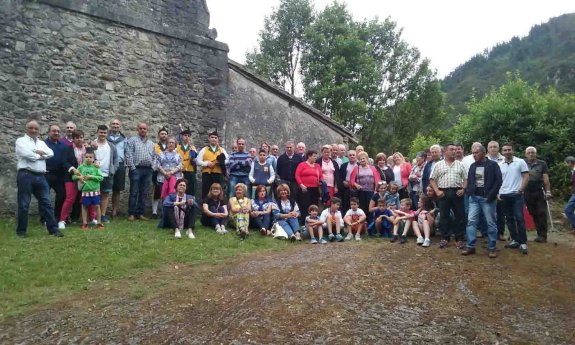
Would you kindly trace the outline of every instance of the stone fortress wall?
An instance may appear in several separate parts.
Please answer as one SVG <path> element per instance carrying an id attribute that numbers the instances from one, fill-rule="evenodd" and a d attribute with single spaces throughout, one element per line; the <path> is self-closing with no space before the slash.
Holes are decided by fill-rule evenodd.
<path id="1" fill-rule="evenodd" d="M 321 114 L 298 102 L 286 102 L 286 95 L 279 93 L 254 76 L 247 78 L 230 72 L 227 45 L 216 40 L 216 31 L 209 28 L 209 13 L 205 0 L 1 0 L 0 5 L 0 122 L 2 129 L 0 136 L 0 214 L 14 214 L 16 198 L 14 141 L 24 133 L 25 123 L 32 118 L 39 121 L 45 134 L 48 124 L 73 121 L 86 132 L 86 138 L 94 138 L 97 126 L 118 117 L 122 121 L 125 134 L 132 135 L 138 122 L 145 121 L 150 125 L 150 135 L 154 136 L 160 127 L 167 126 L 172 133 L 177 133 L 179 123 L 190 126 L 197 147 L 206 143 L 208 132 L 216 127 L 223 135 L 222 139 L 227 145 L 239 134 L 251 141 L 276 139 L 277 144 L 293 137 L 311 143 L 340 142 L 350 135 Z M 317 131 L 300 131 L 306 127 L 321 126 Z M 271 135 L 261 135 L 265 131 L 276 131 Z M 299 119 L 296 126 L 292 124 L 294 116 Z M 256 124 L 266 124 L 259 130 Z"/>

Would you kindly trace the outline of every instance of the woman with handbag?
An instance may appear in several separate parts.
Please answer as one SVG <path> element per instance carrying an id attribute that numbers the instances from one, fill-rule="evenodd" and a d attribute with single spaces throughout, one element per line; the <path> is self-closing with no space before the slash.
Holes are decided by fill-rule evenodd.
<path id="1" fill-rule="evenodd" d="M 304 219 L 308 216 L 307 211 L 309 206 L 313 204 L 317 205 L 320 195 L 320 185 L 323 180 L 323 174 L 320 165 L 316 163 L 317 157 L 317 151 L 313 150 L 306 151 L 306 160 L 298 165 L 295 172 L 295 179 L 300 189 L 299 198 L 299 203 L 301 211 L 301 218 Z"/>

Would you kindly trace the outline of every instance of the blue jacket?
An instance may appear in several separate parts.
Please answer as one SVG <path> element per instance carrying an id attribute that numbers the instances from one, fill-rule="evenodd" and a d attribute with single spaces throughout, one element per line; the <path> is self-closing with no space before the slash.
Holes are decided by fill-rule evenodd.
<path id="1" fill-rule="evenodd" d="M 498 164 L 494 161 L 485 158 L 484 163 L 484 182 L 483 195 L 477 194 L 476 191 L 476 176 L 477 162 L 474 162 L 469 169 L 466 193 L 471 196 L 478 195 L 485 197 L 488 202 L 495 201 L 500 188 L 502 184 L 502 175 Z"/>

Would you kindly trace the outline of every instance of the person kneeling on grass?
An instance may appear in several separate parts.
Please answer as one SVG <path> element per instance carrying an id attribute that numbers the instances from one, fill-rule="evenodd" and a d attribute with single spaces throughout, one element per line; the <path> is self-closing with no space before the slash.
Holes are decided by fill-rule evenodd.
<path id="1" fill-rule="evenodd" d="M 305 225 L 307 232 L 311 238 L 310 241 L 311 244 L 317 244 L 319 239 L 319 243 L 324 244 L 328 243 L 323 236 L 323 223 L 319 216 L 319 207 L 316 205 L 310 205 L 308 209 L 308 215 L 305 220 Z"/>
<path id="2" fill-rule="evenodd" d="M 249 225 L 249 220 L 251 209 L 251 200 L 246 196 L 247 192 L 247 186 L 242 183 L 237 183 L 234 188 L 234 194 L 235 196 L 230 199 L 229 203 L 229 207 L 231 215 L 231 218 L 235 224 L 236 228 L 236 232 L 243 238 L 247 237 L 249 233 L 248 227 Z"/>
<path id="3" fill-rule="evenodd" d="M 406 242 L 406 236 L 412 224 L 412 222 L 415 217 L 415 212 L 411 208 L 411 199 L 405 198 L 400 201 L 400 206 L 399 210 L 393 210 L 395 218 L 394 220 L 393 235 L 391 242 L 396 242 L 398 239 L 398 233 L 401 228 L 402 230 L 402 234 L 400 238 L 399 237 L 401 245 Z"/>
<path id="4" fill-rule="evenodd" d="M 327 230 L 328 238 L 330 242 L 336 240 L 341 243 L 344 239 L 340 232 L 344 225 L 343 218 L 339 210 L 341 203 L 341 199 L 335 197 L 331 199 L 331 204 L 329 208 L 324 209 L 321 214 L 320 219 L 323 223 L 323 228 Z"/>
<path id="5" fill-rule="evenodd" d="M 213 183 L 210 187 L 209 191 L 206 197 L 204 198 L 202 207 L 203 213 L 201 220 L 202 225 L 208 227 L 213 226 L 218 234 L 225 234 L 228 232 L 225 228 L 224 223 L 228 215 L 227 207 L 223 199 L 223 194 L 221 186 L 219 183 Z"/>
<path id="6" fill-rule="evenodd" d="M 357 241 L 361 241 L 361 234 L 365 234 L 367 230 L 367 226 L 366 221 L 367 217 L 364 211 L 359 208 L 359 199 L 353 196 L 350 200 L 350 209 L 346 213 L 344 218 L 344 222 L 346 226 L 348 233 L 346 240 L 352 240 L 354 236 Z"/>
<path id="7" fill-rule="evenodd" d="M 281 226 L 286 233 L 289 239 L 293 241 L 297 240 L 301 241 L 300 228 L 298 218 L 300 215 L 299 207 L 295 201 L 290 198 L 290 190 L 288 184 L 280 184 L 276 190 L 279 197 L 276 201 L 276 205 L 274 207 L 273 213 L 277 223 Z"/>
<path id="8" fill-rule="evenodd" d="M 431 225 L 434 221 L 434 217 L 430 216 L 435 212 L 434 209 L 433 204 L 430 199 L 425 196 L 420 196 L 418 203 L 418 208 L 415 214 L 418 220 L 413 220 L 412 223 L 414 232 L 417 237 L 417 245 L 420 245 L 424 247 L 429 247 L 431 243 L 430 238 L 431 230 L 432 226 Z M 423 229 L 424 237 L 421 236 L 421 229 Z"/>
<path id="9" fill-rule="evenodd" d="M 382 238 L 389 237 L 391 236 L 393 226 L 394 216 L 393 211 L 388 208 L 385 199 L 378 199 L 378 209 L 374 211 L 374 227 L 376 232 L 379 233 Z M 376 234 L 370 233 L 370 237 Z"/>
<path id="10" fill-rule="evenodd" d="M 79 181 L 81 193 L 81 201 L 82 207 L 81 211 L 82 217 L 82 224 L 81 228 L 84 230 L 88 230 L 88 223 L 87 219 L 90 206 L 92 206 L 96 209 L 97 225 L 98 229 L 104 229 L 104 225 L 101 221 L 100 198 L 100 183 L 103 179 L 100 169 L 93 164 L 95 157 L 94 150 L 91 148 L 86 148 L 83 164 L 78 167 L 77 173 L 71 177 L 75 181 Z"/>
<path id="11" fill-rule="evenodd" d="M 191 239 L 196 239 L 193 233 L 193 229 L 195 225 L 195 207 L 197 206 L 193 195 L 186 194 L 188 181 L 180 177 L 175 184 L 176 188 L 176 192 L 168 194 L 163 201 L 163 211 L 161 220 L 159 226 L 157 227 L 174 229 L 175 238 L 181 238 L 181 232 L 185 228 L 187 228 L 186 235 Z"/>

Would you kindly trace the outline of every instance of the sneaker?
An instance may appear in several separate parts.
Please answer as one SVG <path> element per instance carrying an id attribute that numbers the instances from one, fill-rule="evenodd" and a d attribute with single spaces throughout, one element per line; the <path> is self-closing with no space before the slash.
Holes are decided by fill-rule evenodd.
<path id="1" fill-rule="evenodd" d="M 505 245 L 504 247 L 507 248 L 512 249 L 516 249 L 520 247 L 519 243 L 513 240 L 512 242 Z"/>
<path id="2" fill-rule="evenodd" d="M 222 234 L 227 234 L 228 232 L 228 230 L 226 230 L 224 225 L 222 224 L 220 227 Z"/>
<path id="3" fill-rule="evenodd" d="M 538 236 L 535 240 L 534 238 L 534 242 L 541 243 L 547 243 L 547 239 L 544 237 Z"/>
<path id="4" fill-rule="evenodd" d="M 299 232 L 296 232 L 295 235 L 295 237 L 297 241 L 301 241 L 302 240 L 301 235 Z"/>
<path id="5" fill-rule="evenodd" d="M 330 241 L 334 241 L 335 237 L 333 234 L 334 233 L 330 233 L 328 237 L 329 242 Z"/>
<path id="6" fill-rule="evenodd" d="M 337 242 L 343 242 L 344 240 L 343 236 L 341 234 L 337 234 L 335 237 L 336 237 Z"/>
<path id="7" fill-rule="evenodd" d="M 142 215 L 138 215 L 140 216 L 137 216 L 137 219 L 144 221 L 148 221 L 149 219 L 146 217 Z"/>
<path id="8" fill-rule="evenodd" d="M 175 232 L 175 238 L 180 239 L 181 237 L 181 233 L 179 229 L 176 229 Z"/>
<path id="9" fill-rule="evenodd" d="M 242 239 L 245 239 L 248 235 L 248 231 L 246 227 L 241 227 L 243 228 L 240 228 L 239 234 Z"/>
<path id="10" fill-rule="evenodd" d="M 58 231 L 54 232 L 51 235 L 55 237 L 64 237 L 64 234 L 62 232 Z"/>
<path id="11" fill-rule="evenodd" d="M 152 218 L 153 219 L 157 219 L 158 218 L 158 214 L 156 213 L 152 213 L 151 219 Z"/>
<path id="12" fill-rule="evenodd" d="M 107 223 L 108 221 L 107 216 L 103 215 L 101 217 L 101 222 L 103 223 Z"/>
<path id="13" fill-rule="evenodd" d="M 361 237 L 359 231 L 357 234 L 356 232 L 355 239 L 357 241 L 361 241 Z"/>
<path id="14" fill-rule="evenodd" d="M 439 248 L 443 248 L 442 249 L 447 247 L 449 243 L 450 242 L 444 239 L 442 239 L 439 244 Z"/>
<path id="15" fill-rule="evenodd" d="M 84 230 L 88 230 L 89 228 L 88 224 L 85 223 L 81 225 L 81 229 Z"/>
<path id="16" fill-rule="evenodd" d="M 95 219 L 94 219 L 90 222 L 94 225 L 97 225 L 98 223 L 99 222 Z"/>
<path id="17" fill-rule="evenodd" d="M 402 244 L 406 243 L 407 241 L 406 237 L 402 235 L 401 237 L 400 235 L 400 238 L 399 243 Z"/>
<path id="18" fill-rule="evenodd" d="M 472 248 L 468 247 L 464 249 L 461 253 L 461 255 L 466 256 L 475 254 L 476 252 L 475 248 Z"/>
<path id="19" fill-rule="evenodd" d="M 420 246 L 424 243 L 424 238 L 420 236 L 420 237 L 417 238 L 416 244 Z"/>
<path id="20" fill-rule="evenodd" d="M 312 237 L 310 241 L 311 244 L 317 244 L 318 242 L 316 238 L 314 237 Z"/>
<path id="21" fill-rule="evenodd" d="M 193 231 L 192 229 L 188 229 L 186 233 L 189 239 L 195 239 L 195 234 L 194 236 Z"/>
<path id="22" fill-rule="evenodd" d="M 58 224 L 58 229 L 60 230 L 64 230 L 65 228 L 65 223 L 66 225 L 65 221 L 59 221 Z"/>
<path id="23" fill-rule="evenodd" d="M 293 234 L 289 239 L 291 240 L 289 241 L 295 242 L 296 238 L 295 234 L 294 236 Z"/>
<path id="24" fill-rule="evenodd" d="M 392 243 L 397 241 L 398 239 L 398 235 L 393 235 L 393 236 L 390 241 L 391 243 L 392 241 Z"/>
<path id="25" fill-rule="evenodd" d="M 496 258 L 498 255 L 496 250 L 489 250 L 489 252 L 488 257 L 491 258 Z"/>
<path id="26" fill-rule="evenodd" d="M 126 219 L 129 221 L 135 221 L 135 219 L 136 219 L 134 215 L 128 215 L 130 216 Z"/>
<path id="27" fill-rule="evenodd" d="M 348 241 L 353 239 L 353 234 L 350 232 L 349 232 L 345 239 L 345 240 L 349 240 Z"/>
<path id="28" fill-rule="evenodd" d="M 97 226 L 97 227 L 99 230 L 103 230 L 105 229 L 105 225 L 103 223 L 99 223 Z"/>
<path id="29" fill-rule="evenodd" d="M 527 253 L 528 255 L 528 251 L 527 244 L 521 244 L 519 248 L 519 249 L 521 253 L 526 255 Z"/>
<path id="30" fill-rule="evenodd" d="M 465 242 L 461 241 L 457 241 L 456 244 L 456 248 L 462 250 L 466 249 L 466 245 Z"/>
<path id="31" fill-rule="evenodd" d="M 319 241 L 320 244 L 327 244 L 328 242 L 323 236 Z"/>
<path id="32" fill-rule="evenodd" d="M 221 228 L 219 224 L 218 223 L 215 227 L 216 233 L 221 234 Z"/>
<path id="33" fill-rule="evenodd" d="M 429 247 L 431 243 L 430 239 L 424 239 L 422 246 L 423 247 Z"/>

